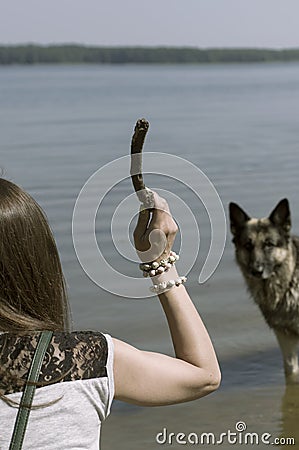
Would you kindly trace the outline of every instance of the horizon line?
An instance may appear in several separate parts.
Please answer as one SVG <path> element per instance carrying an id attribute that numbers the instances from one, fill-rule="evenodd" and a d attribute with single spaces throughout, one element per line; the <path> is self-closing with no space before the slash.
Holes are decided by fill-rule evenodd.
<path id="1" fill-rule="evenodd" d="M 45 43 L 41 43 L 30 41 L 26 42 L 18 43 L 0 43 L 0 47 L 17 47 L 34 46 L 47 48 L 48 47 L 55 47 L 72 46 L 90 48 L 105 48 L 109 49 L 114 48 L 125 48 L 162 49 L 185 49 L 208 50 L 267 50 L 276 51 L 295 50 L 299 50 L 299 46 L 289 47 L 271 47 L 265 46 L 261 47 L 253 46 L 207 46 L 185 45 L 175 45 L 159 44 L 155 45 L 139 44 L 141 45 L 121 44 L 116 45 L 108 44 L 103 45 L 97 44 L 86 44 L 75 42 Z"/>

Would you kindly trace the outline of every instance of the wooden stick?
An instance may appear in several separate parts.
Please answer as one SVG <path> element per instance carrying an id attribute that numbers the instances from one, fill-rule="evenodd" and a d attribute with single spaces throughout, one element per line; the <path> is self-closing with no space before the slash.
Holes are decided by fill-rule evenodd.
<path id="1" fill-rule="evenodd" d="M 149 122 L 145 119 L 139 119 L 136 123 L 133 136 L 131 142 L 131 168 L 130 172 L 133 185 L 136 193 L 140 202 L 147 208 L 153 208 L 154 204 L 154 200 L 152 191 L 146 187 L 143 179 L 142 168 L 142 154 L 143 146 L 147 132 L 149 128 Z"/>

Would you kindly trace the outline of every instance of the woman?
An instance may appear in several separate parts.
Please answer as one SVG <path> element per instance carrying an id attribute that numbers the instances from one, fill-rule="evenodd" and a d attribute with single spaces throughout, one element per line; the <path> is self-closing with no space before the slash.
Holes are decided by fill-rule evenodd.
<path id="1" fill-rule="evenodd" d="M 0 396 L 0 449 L 8 449 L 21 396 L 41 330 L 54 330 L 53 336 L 43 361 L 23 445 L 24 449 L 64 450 L 77 448 L 98 449 L 101 424 L 109 413 L 113 398 L 139 405 L 150 406 L 165 405 L 197 399 L 217 389 L 220 381 L 220 371 L 210 338 L 175 268 L 175 256 L 171 251 L 177 230 L 165 200 L 154 194 L 155 207 L 152 211 L 145 210 L 140 212 L 134 235 L 135 247 L 143 262 L 148 261 L 153 247 L 155 255 L 159 255 L 152 264 L 142 266 L 145 274 L 152 276 L 155 291 L 159 297 L 167 319 L 174 347 L 176 358 L 156 353 L 141 351 L 119 340 L 97 332 L 69 332 L 69 315 L 65 285 L 56 245 L 46 219 L 41 209 L 28 193 L 9 181 L 0 178 Z M 151 249 L 149 237 L 157 239 Z M 162 231 L 166 237 L 166 242 L 160 239 Z"/>

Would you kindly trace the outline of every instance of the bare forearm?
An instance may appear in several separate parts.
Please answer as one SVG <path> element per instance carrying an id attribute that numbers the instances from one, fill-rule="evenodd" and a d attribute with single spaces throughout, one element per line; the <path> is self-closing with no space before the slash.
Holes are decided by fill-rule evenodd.
<path id="1" fill-rule="evenodd" d="M 221 376 L 214 350 L 208 334 L 185 288 L 181 285 L 174 287 L 159 297 L 167 318 L 177 359 L 162 354 L 143 351 L 138 350 L 120 341 L 114 340 L 115 355 L 114 364 L 115 396 L 120 400 L 144 406 L 166 405 L 198 399 L 214 391 L 219 387 Z M 156 283 L 177 278 L 177 273 L 174 267 L 166 273 L 152 280 Z"/>
<path id="2" fill-rule="evenodd" d="M 216 356 L 211 341 L 203 323 L 187 292 L 183 286 L 175 286 L 171 280 L 177 280 L 178 276 L 174 263 L 172 248 L 178 228 L 172 217 L 166 200 L 160 197 L 153 191 L 154 208 L 150 210 L 146 209 L 139 213 L 137 225 L 134 231 L 134 240 L 137 251 L 142 261 L 147 261 L 147 267 L 143 267 L 155 285 L 154 290 L 158 294 L 167 319 L 176 355 L 175 364 L 172 358 L 165 364 L 166 370 L 166 379 L 170 381 L 170 373 L 174 375 L 172 387 L 168 386 L 178 402 L 179 398 L 189 399 L 198 398 L 214 390 L 220 383 L 220 372 Z M 158 293 L 163 286 L 173 286 L 163 294 Z M 154 356 L 158 367 L 161 357 Z M 167 263 L 162 263 L 162 259 L 167 259 Z"/>
<path id="3" fill-rule="evenodd" d="M 159 298 L 167 319 L 175 351 L 176 357 L 215 374 L 219 376 L 219 367 L 213 346 L 208 333 L 188 293 L 183 285 L 178 286 L 180 287 L 175 287 L 160 295 Z M 175 267 L 173 267 L 167 277 L 177 278 L 177 273 Z M 159 283 L 167 275 L 159 276 Z"/>

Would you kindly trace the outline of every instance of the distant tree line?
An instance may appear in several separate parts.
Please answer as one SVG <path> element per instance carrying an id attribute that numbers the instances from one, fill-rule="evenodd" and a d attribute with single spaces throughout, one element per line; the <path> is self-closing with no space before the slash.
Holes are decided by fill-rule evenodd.
<path id="1" fill-rule="evenodd" d="M 77 45 L 52 45 L 48 46 L 32 45 L 17 45 L 13 46 L 0 46 L 0 65 L 17 64 L 131 64 L 137 64 L 141 63 L 148 64 L 186 64 L 209 63 L 237 63 L 286 61 L 299 61 L 299 49 L 288 49 L 276 50 L 272 49 L 238 48 L 218 48 L 202 49 L 191 47 L 96 47 Z"/>

